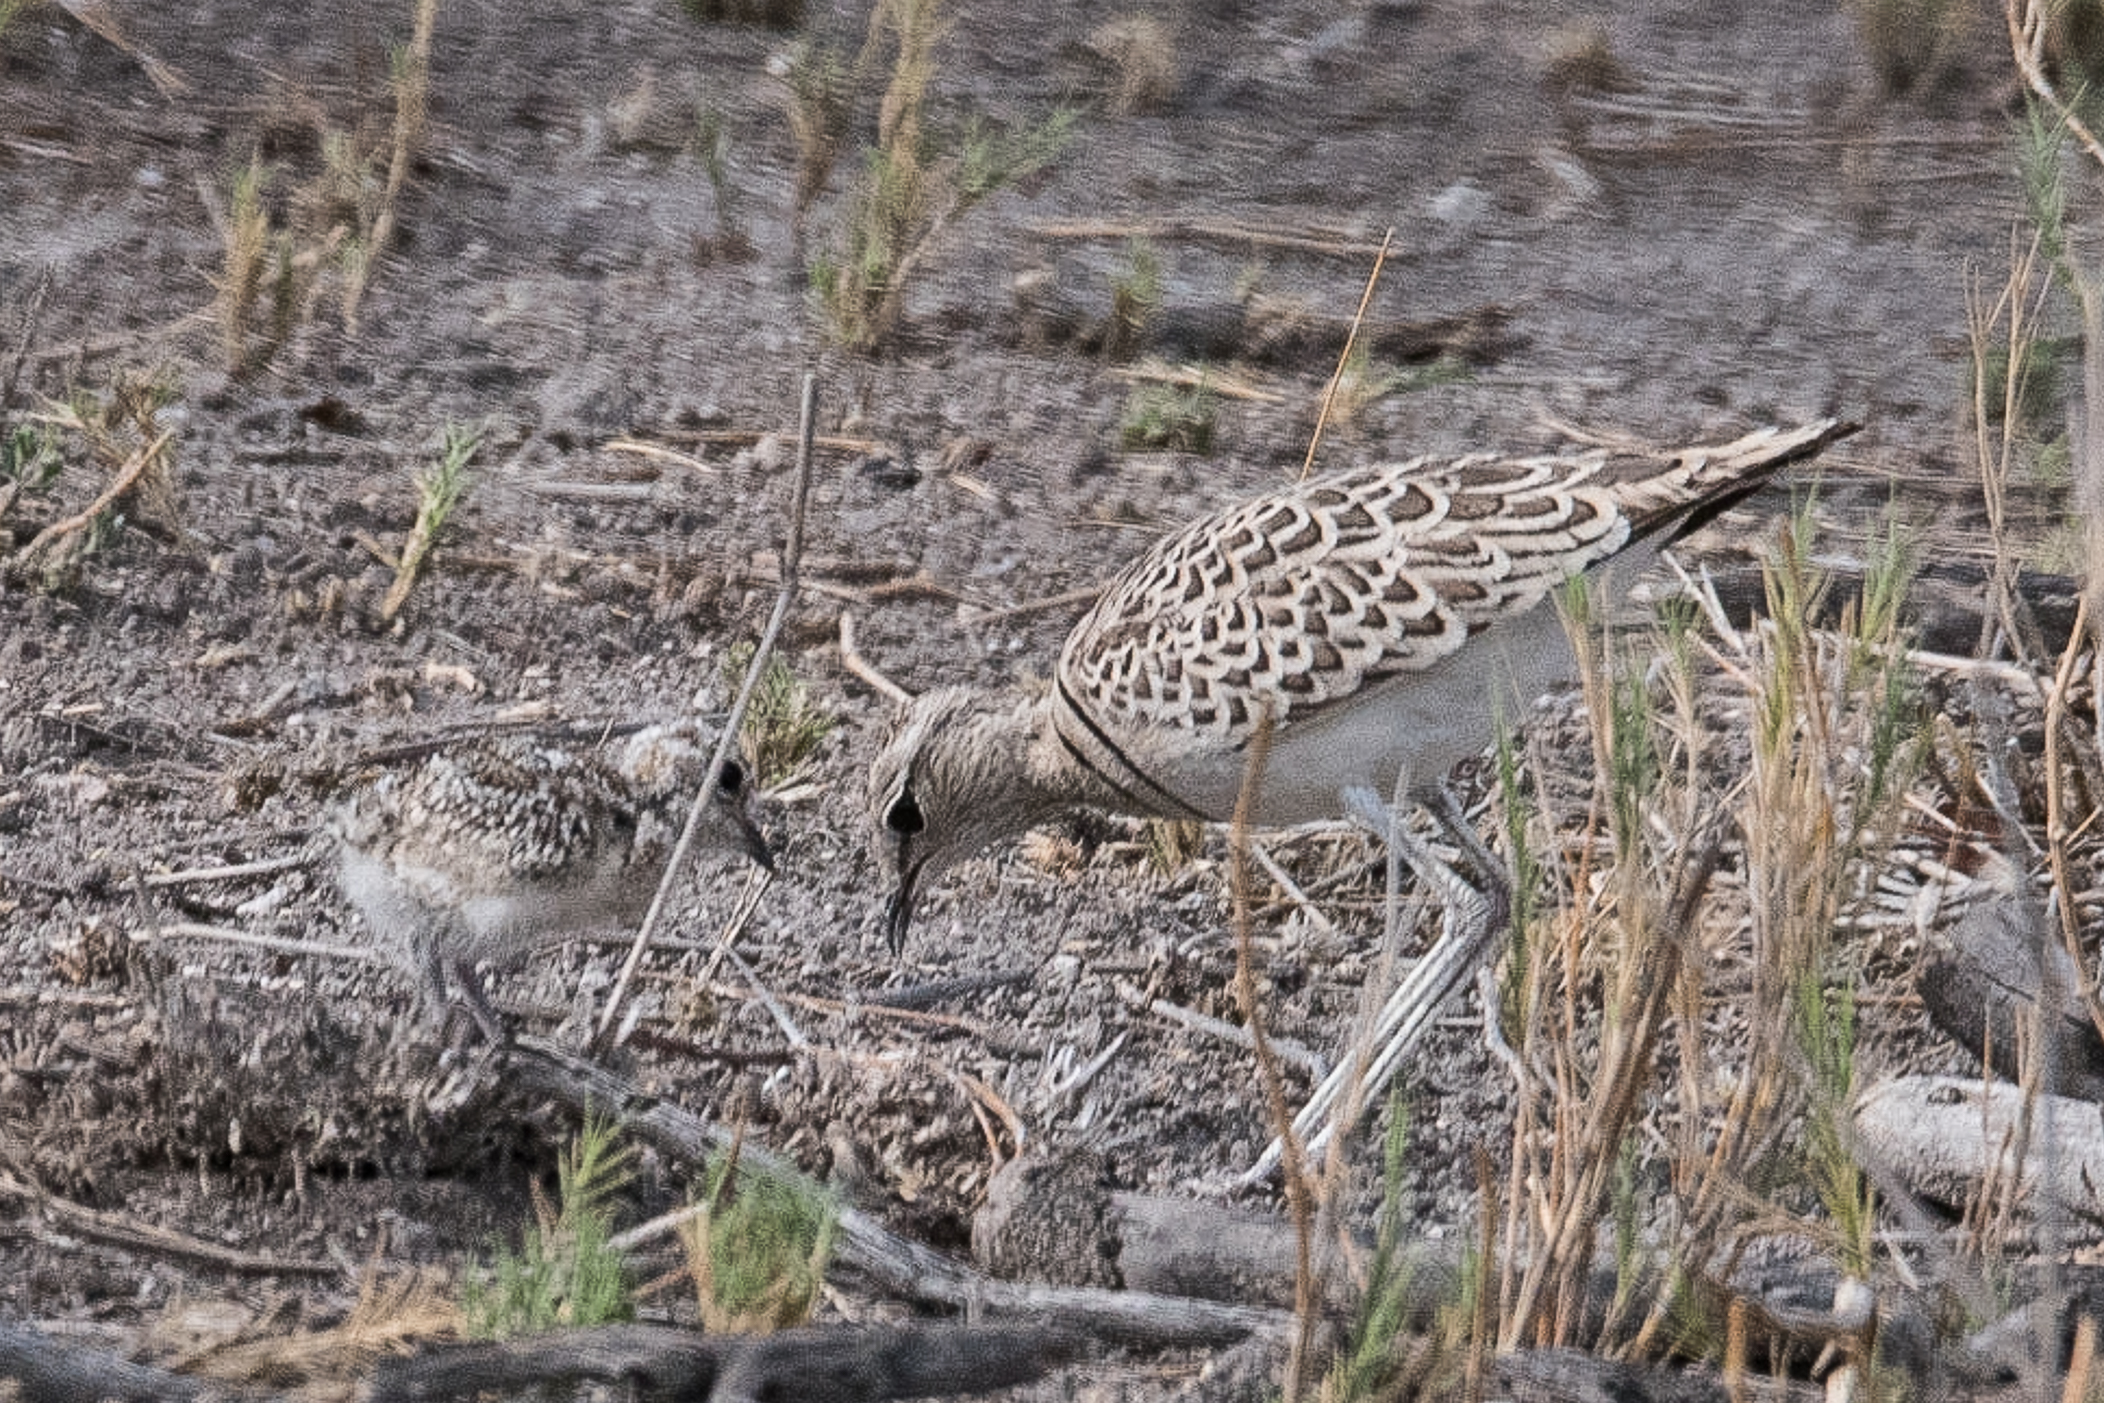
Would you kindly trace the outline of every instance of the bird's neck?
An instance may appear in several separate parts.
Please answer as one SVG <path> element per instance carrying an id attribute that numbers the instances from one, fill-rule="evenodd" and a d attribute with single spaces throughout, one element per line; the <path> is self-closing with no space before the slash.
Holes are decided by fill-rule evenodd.
<path id="1" fill-rule="evenodd" d="M 986 842 L 1017 833 L 1078 807 L 1122 808 L 1115 793 L 1075 762 L 1062 745 L 1052 722 L 1049 697 L 997 702 L 965 719 L 951 751 L 953 768 L 949 786 L 961 810 L 975 814 Z"/>

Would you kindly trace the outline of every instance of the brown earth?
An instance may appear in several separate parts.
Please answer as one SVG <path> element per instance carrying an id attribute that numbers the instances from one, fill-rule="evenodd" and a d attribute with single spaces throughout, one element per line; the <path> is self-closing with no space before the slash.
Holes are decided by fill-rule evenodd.
<path id="1" fill-rule="evenodd" d="M 1169 1192 L 1246 1165 L 1268 1132 L 1244 1057 L 1135 1008 L 1132 990 L 1232 1019 L 1232 957 L 1217 835 L 1198 860 L 1164 872 L 1129 825 L 1089 820 L 971 863 L 931 893 L 903 964 L 882 948 L 858 778 L 887 705 L 843 668 L 834 639 L 848 612 L 865 656 L 905 687 L 1041 677 L 1085 591 L 1160 529 L 1298 469 L 1326 376 L 1384 230 L 1395 233 L 1369 322 L 1444 336 L 1469 365 L 1329 426 L 1322 458 L 1558 444 L 1557 423 L 1662 443 L 1839 413 L 1869 426 L 1822 465 L 1826 549 L 1843 561 L 1894 495 L 1943 565 L 1981 559 L 1978 494 L 1960 449 L 1968 279 L 1998 288 L 2019 200 L 1999 18 L 1983 12 L 1956 65 L 1920 92 L 1888 93 L 1841 6 L 1635 4 L 1553 33 L 1536 6 L 1476 1 L 1163 8 L 1180 79 L 1158 110 L 1121 114 L 1093 31 L 1119 8 L 964 6 L 941 49 L 931 128 L 1083 113 L 1051 168 L 963 214 L 917 268 L 894 343 L 871 356 L 832 345 L 789 250 L 796 154 L 771 66 L 797 37 L 634 0 L 550 9 L 450 0 L 437 24 L 431 134 L 352 334 L 324 297 L 264 365 L 229 375 L 213 310 L 230 173 L 260 151 L 282 219 L 323 166 L 322 131 L 385 126 L 387 57 L 410 23 L 393 9 L 218 4 L 113 12 L 129 40 L 189 83 L 175 92 L 60 8 L 35 8 L 0 36 L 0 341 L 28 348 L 12 413 L 128 375 L 168 380 L 180 508 L 145 512 L 55 588 L 15 577 L 0 602 L 0 1166 L 89 1206 L 287 1259 L 453 1260 L 486 1244 L 565 1128 L 519 1106 L 431 1121 L 374 1071 L 407 991 L 371 966 L 148 933 L 180 921 L 342 944 L 361 939 L 319 865 L 243 881 L 140 886 L 143 877 L 306 851 L 317 813 L 359 755 L 522 717 L 599 725 L 724 704 L 726 646 L 756 636 L 771 605 L 790 485 L 786 453 L 751 436 L 791 430 L 801 376 L 818 374 L 822 433 L 861 443 L 821 453 L 787 658 L 841 724 L 770 823 L 784 866 L 738 946 L 820 1050 L 799 1054 L 738 983 L 693 991 L 696 952 L 664 952 L 644 993 L 663 1036 L 641 1070 L 696 1111 L 730 1116 L 908 1231 L 956 1248 L 990 1165 L 967 1077 L 997 1090 L 1038 1140 L 1091 1143 L 1123 1186 Z M 68 1234 L 19 1198 L 0 1198 L 0 1313 L 125 1330 L 179 1298 L 223 1296 L 261 1317 L 295 1288 Z M 1085 348 L 1066 310 L 1101 318 L 1142 229 L 1164 266 L 1164 352 L 1263 397 L 1222 395 L 1210 454 L 1126 453 L 1117 439 L 1132 369 Z M 1502 1084 L 1458 1024 L 1413 1076 L 1412 1212 L 1428 1234 L 1466 1225 L 1473 1147 L 1500 1153 Z M 1264 936 L 1279 1031 L 1327 1053 L 1349 1021 L 1372 956 L 1277 916 Z M 411 480 L 448 422 L 484 426 L 471 489 L 398 624 L 376 621 L 391 551 L 415 515 Z M 592 945 L 499 985 L 506 1003 L 562 1014 L 603 985 L 614 956 Z M 1012 977 L 916 1021 L 855 1011 L 856 992 L 987 971 Z M 79 461 L 3 521 L 15 542 L 92 497 L 108 469 Z M 706 863 L 671 923 L 677 940 L 711 941 L 743 878 Z M 814 210 L 811 247 L 832 247 L 847 216 L 851 151 Z M 819 7 L 807 23 L 852 52 L 860 12 Z M 1119 1055 L 1073 1096 L 1052 1088 L 1121 1035 Z M 306 1282 L 293 1315 L 325 1319 L 348 1295 Z M 711 186 L 699 132 L 720 122 L 727 179 Z M 1304 871 L 1337 864 L 1341 839 L 1296 845 Z M 617 447 L 628 437 L 701 457 L 700 467 Z"/>

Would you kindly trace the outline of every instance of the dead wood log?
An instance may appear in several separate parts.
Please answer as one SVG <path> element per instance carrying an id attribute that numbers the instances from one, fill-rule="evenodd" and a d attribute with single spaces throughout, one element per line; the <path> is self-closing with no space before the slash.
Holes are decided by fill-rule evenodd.
<path id="1" fill-rule="evenodd" d="M 403 1403 L 476 1397 L 488 1393 L 595 1383 L 621 1385 L 630 1397 L 649 1400 L 749 1400 L 789 1397 L 819 1403 L 978 1393 L 1032 1381 L 1087 1354 L 1087 1339 L 1074 1332 L 1031 1323 L 988 1326 L 936 1324 L 893 1327 L 808 1327 L 759 1336 L 711 1335 L 665 1327 L 632 1325 L 556 1332 L 518 1340 L 436 1346 L 411 1357 L 382 1361 L 365 1396 L 373 1403 Z"/>
<path id="2" fill-rule="evenodd" d="M 1145 354 L 1208 362 L 1234 361 L 1296 370 L 1334 360 L 1350 332 L 1353 321 L 1273 299 L 1226 299 L 1166 304 L 1135 321 L 1120 315 L 1107 289 L 1070 290 L 1046 275 L 1018 280 L 1011 333 L 1022 345 L 1068 347 L 1087 353 L 1128 359 Z M 1494 360 L 1510 346 L 1510 309 L 1488 304 L 1458 314 L 1424 319 L 1370 319 L 1361 326 L 1355 344 L 1384 361 L 1415 364 L 1446 358 L 1480 364 Z"/>
<path id="3" fill-rule="evenodd" d="M 1529 1349 L 1500 1356 L 1491 1365 L 1491 1382 L 1496 1396 L 1518 1403 L 1695 1403 L 1737 1403 L 1740 1399 L 1765 1403 L 1816 1403 L 1826 1392 L 1815 1384 L 1769 1378 L 1741 1378 L 1729 1384 L 1715 1370 L 1705 1367 L 1611 1360 L 1573 1349 Z"/>
<path id="4" fill-rule="evenodd" d="M 2039 905 L 2013 899 L 1981 901 L 1970 907 L 1949 933 L 1950 948 L 1931 958 L 1917 976 L 1917 985 L 1934 1026 L 1973 1053 L 1996 1076 L 2016 1080 L 2021 1049 L 2034 1046 L 2040 1053 L 2041 1087 L 2048 1092 L 2095 1102 L 2104 1101 L 2104 1044 L 2079 992 L 2082 978 Z"/>
<path id="5" fill-rule="evenodd" d="M 1018 1284 L 988 1277 L 932 1249 L 894 1234 L 851 1204 L 840 1209 L 836 1258 L 904 1299 L 994 1314 L 1017 1315 L 1141 1349 L 1225 1345 L 1255 1333 L 1284 1332 L 1290 1325 L 1290 1314 L 1273 1309 L 1112 1289 Z M 697 1166 L 732 1143 L 731 1131 L 657 1098 L 605 1068 L 545 1042 L 522 1038 L 509 1049 L 502 1075 L 511 1086 L 559 1100 L 578 1112 L 612 1113 L 627 1130 L 674 1159 Z M 809 1185 L 791 1164 L 745 1137 L 739 1147 L 741 1167 Z"/>
<path id="6" fill-rule="evenodd" d="M 158 1400 L 193 1400 L 197 1403 L 260 1397 L 255 1394 L 205 1382 L 130 1361 L 108 1351 L 60 1342 L 28 1326 L 0 1322 L 0 1398 L 19 1403 L 154 1403 Z"/>
<path id="7" fill-rule="evenodd" d="M 2041 1095 L 2030 1108 L 2020 1087 L 1963 1078 L 1915 1076 L 1895 1078 L 1871 1089 L 1857 1101 L 1853 1121 L 1857 1142 L 1879 1167 L 1920 1198 L 1956 1208 L 1988 1192 L 2033 1209 L 2048 1203 L 2092 1219 L 2104 1214 L 2104 1128 L 2094 1102 Z"/>
<path id="8" fill-rule="evenodd" d="M 981 1267 L 999 1276 L 1077 1286 L 1109 1286 L 1173 1297 L 1261 1304 L 1288 1310 L 1294 1301 L 1298 1253 L 1292 1225 L 1276 1213 L 1210 1202 L 1117 1191 L 1109 1188 L 1101 1158 L 1085 1151 L 1030 1152 L 997 1172 L 971 1228 L 974 1257 Z M 1423 1325 L 1441 1304 L 1454 1298 L 1461 1250 L 1436 1244 L 1409 1244 L 1404 1247 L 1410 1322 Z M 1332 1310 L 1351 1305 L 1347 1272 L 1326 1272 Z"/>

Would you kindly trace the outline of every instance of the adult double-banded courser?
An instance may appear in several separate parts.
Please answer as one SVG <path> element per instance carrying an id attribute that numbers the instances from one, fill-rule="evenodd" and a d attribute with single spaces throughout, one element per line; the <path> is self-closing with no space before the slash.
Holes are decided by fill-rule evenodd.
<path id="1" fill-rule="evenodd" d="M 906 940 L 916 892 L 947 865 L 1065 810 L 1085 806 L 1133 816 L 1228 821 L 1248 776 L 1251 739 L 1268 726 L 1268 756 L 1252 799 L 1251 820 L 1271 826 L 1356 814 L 1397 838 L 1389 800 L 1400 793 L 1432 807 L 1480 868 L 1481 919 L 1502 927 L 1509 889 L 1443 787 L 1453 763 L 1481 750 L 1542 691 L 1568 674 L 1572 654 L 1552 598 L 1564 581 L 1618 564 L 1609 601 L 1666 545 L 1752 491 L 1777 470 L 1856 430 L 1831 418 L 1794 429 L 1765 428 L 1726 443 L 1655 452 L 1607 450 L 1516 457 L 1487 452 L 1358 468 L 1281 487 L 1210 516 L 1164 540 L 1120 573 L 1064 642 L 1050 689 L 1035 699 L 941 686 L 903 705 L 870 772 L 867 801 L 880 863 L 893 883 L 886 925 L 895 950 Z M 1404 838 L 1400 853 L 1423 873 L 1429 850 Z"/>

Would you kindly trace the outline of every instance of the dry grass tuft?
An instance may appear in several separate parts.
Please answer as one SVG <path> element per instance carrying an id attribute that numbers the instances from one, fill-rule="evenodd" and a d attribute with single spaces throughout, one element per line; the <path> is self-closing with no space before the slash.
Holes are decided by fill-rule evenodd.
<path id="1" fill-rule="evenodd" d="M 1096 27 L 1087 38 L 1087 47 L 1106 62 L 1111 71 L 1107 97 L 1112 110 L 1129 115 L 1157 115 L 1171 109 L 1183 82 L 1174 33 L 1163 21 L 1151 15 L 1133 14 L 1111 19 Z"/>
<path id="2" fill-rule="evenodd" d="M 696 1213 L 681 1223 L 680 1236 L 704 1328 L 711 1332 L 767 1333 L 804 1323 L 814 1309 L 836 1238 L 838 1216 L 833 1205 L 803 1185 L 756 1172 L 739 1174 L 735 1152 L 711 1164 L 707 1191 Z"/>
<path id="3" fill-rule="evenodd" d="M 857 81 L 889 53 L 888 77 L 877 107 L 877 143 L 865 152 L 861 178 L 848 197 L 845 224 L 835 248 L 810 260 L 810 283 L 833 338 L 851 349 L 868 353 L 884 343 L 897 331 L 907 286 L 949 225 L 988 195 L 1047 166 L 1065 146 L 1075 116 L 1057 111 L 1039 127 L 1004 132 L 972 120 L 952 139 L 939 143 L 928 130 L 927 106 L 939 69 L 936 54 L 952 23 L 947 0 L 879 0 L 869 18 L 867 36 L 844 89 L 833 86 L 825 66 L 800 79 L 801 67 L 792 68 L 790 116 L 799 142 L 799 204 L 816 198 L 816 180 L 831 169 L 838 148 L 832 133 L 842 129 Z"/>
<path id="4" fill-rule="evenodd" d="M 438 459 L 430 468 L 414 475 L 418 500 L 417 515 L 397 563 L 395 576 L 381 606 L 381 620 L 391 622 L 403 607 L 423 565 L 469 485 L 467 466 L 480 443 L 480 432 L 457 425 L 446 426 Z"/>
<path id="5" fill-rule="evenodd" d="M 1855 16 L 1857 31 L 1883 90 L 1894 96 L 1930 91 L 1952 79 L 1978 43 L 1976 8 L 1962 0 L 1850 0 L 1848 8 Z"/>
<path id="6" fill-rule="evenodd" d="M 297 1390 L 302 1397 L 350 1396 L 326 1386 L 333 1383 L 349 1386 L 369 1373 L 378 1360 L 422 1341 L 459 1336 L 465 1327 L 462 1313 L 450 1298 L 451 1283 L 440 1273 L 419 1269 L 385 1280 L 370 1266 L 361 1277 L 358 1298 L 349 1315 L 329 1329 L 216 1345 L 181 1362 L 183 1370 L 211 1379 L 269 1389 L 281 1395 Z"/>
<path id="7" fill-rule="evenodd" d="M 1554 92 L 1568 94 L 1629 92 L 1638 86 L 1615 52 L 1606 25 L 1597 19 L 1575 19 L 1567 22 L 1550 35 L 1545 46 L 1543 76 L 1545 84 Z"/>

